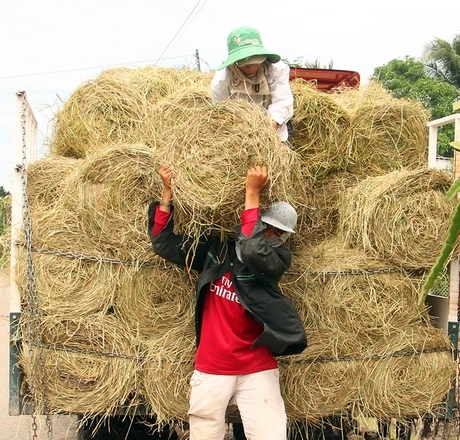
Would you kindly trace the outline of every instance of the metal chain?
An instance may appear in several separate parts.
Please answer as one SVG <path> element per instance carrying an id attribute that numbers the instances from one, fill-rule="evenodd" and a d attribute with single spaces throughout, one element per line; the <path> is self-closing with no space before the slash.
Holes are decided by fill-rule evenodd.
<path id="1" fill-rule="evenodd" d="M 141 263 L 134 261 L 122 260 L 114 259 L 106 257 L 99 257 L 75 253 L 67 251 L 53 250 L 43 248 L 31 247 L 32 251 L 44 254 L 52 255 L 61 256 L 72 259 L 78 259 L 84 261 L 91 261 L 101 263 L 117 264 L 129 266 L 134 266 L 142 268 L 172 269 L 174 267 L 165 262 L 157 263 L 149 263 L 147 262 Z"/>
<path id="2" fill-rule="evenodd" d="M 37 291 L 34 261 L 32 257 L 32 231 L 30 213 L 27 190 L 27 144 L 26 139 L 27 105 L 25 92 L 19 92 L 18 96 L 22 98 L 21 111 L 22 156 L 22 164 L 16 168 L 20 173 L 22 188 L 23 218 L 23 226 L 26 250 L 26 281 L 25 285 L 27 320 L 27 333 L 30 341 L 35 341 L 35 345 L 29 345 L 30 378 L 30 388 L 32 396 L 32 413 L 33 421 L 32 425 L 33 435 L 33 439 L 37 439 L 37 408 L 38 398 L 36 373 L 34 367 L 35 363 L 33 346 L 36 345 L 38 349 L 38 355 L 40 379 L 40 383 L 42 390 L 42 395 L 43 407 L 46 417 L 46 423 L 48 430 L 48 438 L 52 440 L 52 428 L 50 419 L 46 394 L 46 378 L 41 337 L 41 333 L 40 312 Z"/>
<path id="3" fill-rule="evenodd" d="M 171 269 L 175 267 L 164 262 L 158 263 L 152 263 L 146 262 L 140 263 L 136 261 L 121 260 L 104 257 L 99 257 L 66 251 L 54 250 L 43 248 L 32 247 L 32 251 L 44 254 L 60 256 L 72 259 L 75 259 L 113 264 L 116 264 L 146 268 Z M 323 271 L 307 270 L 302 273 L 314 276 L 320 275 L 324 277 L 331 275 L 362 275 L 385 274 L 404 272 L 414 272 L 413 268 L 408 269 L 401 267 L 396 267 L 394 268 L 368 269 L 353 269 L 340 271 L 340 270 Z"/>
<path id="4" fill-rule="evenodd" d="M 278 362 L 286 364 L 295 364 L 304 363 L 308 364 L 321 363 L 342 362 L 363 361 L 368 360 L 385 359 L 395 357 L 402 357 L 417 356 L 431 353 L 452 352 L 452 349 L 448 347 L 432 347 L 434 348 L 424 349 L 398 350 L 393 352 L 385 353 L 377 353 L 365 355 L 328 357 L 309 359 L 298 359 L 279 357 Z M 41 347 L 51 350 L 58 351 L 105 357 L 136 360 L 142 362 L 148 361 L 152 358 L 145 356 L 139 356 L 121 353 L 117 353 L 104 351 L 91 350 L 60 345 L 44 344 L 42 342 Z M 34 340 L 30 342 L 33 345 L 37 344 Z"/>
<path id="5" fill-rule="evenodd" d="M 314 276 L 321 276 L 324 278 L 330 275 L 363 275 L 384 274 L 388 274 L 402 272 L 413 272 L 415 269 L 406 269 L 402 267 L 396 267 L 392 268 L 368 269 L 360 269 L 338 270 L 324 270 L 320 271 L 312 270 L 307 270 L 301 273 L 306 274 Z"/>
<path id="6" fill-rule="evenodd" d="M 316 358 L 308 362 L 313 363 L 344 362 L 384 359 L 395 357 L 405 357 L 417 355 L 421 355 L 431 353 L 448 352 L 452 352 L 452 349 L 447 347 L 433 347 L 435 348 L 423 349 L 399 350 L 394 352 L 386 353 L 350 356 Z M 279 361 L 286 364 L 297 363 L 304 363 L 307 361 L 300 359 L 286 359 L 280 358 Z"/>

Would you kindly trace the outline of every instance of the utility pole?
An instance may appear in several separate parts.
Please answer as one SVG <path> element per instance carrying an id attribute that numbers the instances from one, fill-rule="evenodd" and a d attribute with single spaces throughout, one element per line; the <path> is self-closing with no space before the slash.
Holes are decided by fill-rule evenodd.
<path id="1" fill-rule="evenodd" d="M 197 66 L 197 69 L 200 73 L 201 71 L 200 60 L 199 53 L 198 49 L 196 49 L 195 54 Z"/>

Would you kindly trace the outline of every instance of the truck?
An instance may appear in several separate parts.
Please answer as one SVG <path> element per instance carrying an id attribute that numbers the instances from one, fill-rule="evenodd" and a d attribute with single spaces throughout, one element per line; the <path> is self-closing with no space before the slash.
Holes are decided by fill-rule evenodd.
<path id="1" fill-rule="evenodd" d="M 10 334 L 9 414 L 15 416 L 34 412 L 34 402 L 24 402 L 22 392 L 24 384 L 24 373 L 18 364 L 21 341 L 16 338 L 18 321 L 21 315 L 21 300 L 15 277 L 18 250 L 17 246 L 20 230 L 30 231 L 30 219 L 27 214 L 28 206 L 25 182 L 28 162 L 35 160 L 37 147 L 37 125 L 25 93 L 21 91 L 16 96 L 17 110 L 15 136 L 14 161 L 16 165 L 13 183 L 11 258 Z M 458 343 L 458 318 L 459 276 L 460 268 L 458 259 L 450 263 L 446 288 L 447 294 L 443 295 L 433 291 L 426 300 L 433 320 L 445 332 L 452 344 L 453 350 L 452 355 L 456 360 Z M 332 92 L 339 87 L 360 87 L 360 78 L 357 72 L 344 70 L 318 69 L 291 67 L 290 80 L 301 79 L 315 83 L 318 89 L 326 93 Z M 436 146 L 437 142 L 437 129 L 447 124 L 455 124 L 456 141 L 460 141 L 460 114 L 454 114 L 448 117 L 429 122 L 428 168 L 437 168 Z M 308 432 L 308 427 L 301 427 L 298 433 L 292 435 L 292 440 L 303 438 L 308 435 L 333 438 L 345 437 L 347 433 L 340 420 L 331 417 L 327 420 L 332 427 Z M 439 419 L 448 419 L 452 417 L 457 400 L 457 384 L 454 383 L 446 401 L 446 412 L 439 415 Z M 231 420 L 233 427 L 234 440 L 245 440 L 241 422 L 236 418 Z M 410 438 L 410 423 L 406 425 L 398 424 L 398 438 Z M 28 274 L 32 303 L 34 300 L 34 275 L 32 266 Z M 460 174 L 460 165 L 455 152 L 453 166 L 453 174 L 456 179 Z M 384 421 L 378 425 L 379 434 L 387 434 L 390 421 Z M 89 425 L 88 430 L 82 430 L 82 438 L 90 438 L 91 430 Z M 101 425 L 99 435 L 109 435 L 103 429 Z M 32 260 L 32 249 L 28 248 L 27 250 Z"/>

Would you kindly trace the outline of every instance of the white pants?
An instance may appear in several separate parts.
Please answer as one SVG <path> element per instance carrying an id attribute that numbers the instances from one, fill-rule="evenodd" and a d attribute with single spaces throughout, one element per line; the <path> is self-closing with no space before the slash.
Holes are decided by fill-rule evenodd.
<path id="1" fill-rule="evenodd" d="M 225 433 L 225 414 L 228 404 L 234 404 L 238 407 L 244 428 L 246 439 L 251 440 L 286 440 L 286 425 L 287 421 L 284 403 L 280 392 L 279 381 L 279 369 L 273 369 L 256 373 L 243 375 L 218 375 L 203 373 L 195 370 L 191 379 L 191 391 L 189 415 L 190 433 L 190 440 L 223 440 Z"/>

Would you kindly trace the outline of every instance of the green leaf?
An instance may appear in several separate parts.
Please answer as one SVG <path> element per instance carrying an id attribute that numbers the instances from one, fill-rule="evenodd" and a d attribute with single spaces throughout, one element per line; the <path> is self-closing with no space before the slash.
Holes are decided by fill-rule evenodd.
<path id="1" fill-rule="evenodd" d="M 449 201 L 453 199 L 457 194 L 460 190 L 460 179 L 457 179 L 452 185 L 446 194 L 445 198 Z"/>
<path id="2" fill-rule="evenodd" d="M 456 207 L 447 236 L 444 242 L 443 248 L 440 253 L 435 264 L 431 269 L 419 295 L 419 305 L 423 305 L 430 290 L 434 285 L 436 280 L 444 268 L 452 252 L 460 230 L 460 202 Z"/>
<path id="3" fill-rule="evenodd" d="M 457 101 L 453 103 L 453 111 L 456 111 L 460 109 L 460 101 Z"/>
<path id="4" fill-rule="evenodd" d="M 460 151 L 460 142 L 459 142 L 453 141 L 455 142 L 450 142 L 450 146 L 451 146 L 456 150 Z"/>

